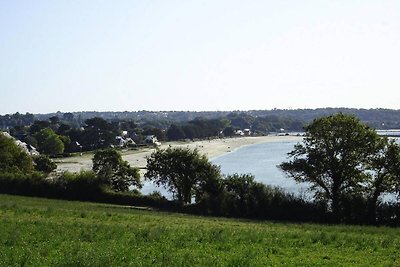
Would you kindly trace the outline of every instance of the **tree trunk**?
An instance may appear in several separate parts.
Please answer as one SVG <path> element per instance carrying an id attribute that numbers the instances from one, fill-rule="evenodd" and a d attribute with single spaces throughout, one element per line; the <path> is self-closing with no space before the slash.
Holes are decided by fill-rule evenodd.
<path id="1" fill-rule="evenodd" d="M 376 189 L 370 198 L 370 199 L 368 202 L 368 217 L 369 223 L 374 224 L 376 224 L 376 220 L 377 204 L 380 193 L 380 190 Z"/>
<path id="2" fill-rule="evenodd" d="M 338 223 L 341 221 L 340 210 L 340 197 L 339 186 L 334 182 L 332 190 L 332 218 L 334 223 Z"/>
<path id="3" fill-rule="evenodd" d="M 334 194 L 332 198 L 332 219 L 334 223 L 339 223 L 340 221 L 340 211 L 339 198 L 338 194 Z"/>

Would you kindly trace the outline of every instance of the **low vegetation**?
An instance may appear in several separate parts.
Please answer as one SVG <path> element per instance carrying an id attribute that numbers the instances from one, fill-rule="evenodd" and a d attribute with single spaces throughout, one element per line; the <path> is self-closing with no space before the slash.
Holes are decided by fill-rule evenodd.
<path id="1" fill-rule="evenodd" d="M 209 218 L 173 213 L 156 212 L 111 205 L 53 200 L 4 195 L 0 195 L 0 266 L 279 266 L 283 265 L 292 266 L 400 266 L 400 240 L 399 229 L 382 227 L 350 226 L 328 226 L 308 224 L 295 224 L 249 221 L 233 219 Z"/>

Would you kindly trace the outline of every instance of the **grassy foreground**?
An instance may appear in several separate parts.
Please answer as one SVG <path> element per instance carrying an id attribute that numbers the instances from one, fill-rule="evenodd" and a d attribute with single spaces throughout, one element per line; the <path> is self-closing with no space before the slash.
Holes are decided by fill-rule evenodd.
<path id="1" fill-rule="evenodd" d="M 307 224 L 291 224 L 197 217 L 187 215 L 148 211 L 110 205 L 0 195 L 0 266 L 183 266 L 352 266 L 400 266 L 400 229 L 380 227 L 338 226 L 326 226 Z"/>

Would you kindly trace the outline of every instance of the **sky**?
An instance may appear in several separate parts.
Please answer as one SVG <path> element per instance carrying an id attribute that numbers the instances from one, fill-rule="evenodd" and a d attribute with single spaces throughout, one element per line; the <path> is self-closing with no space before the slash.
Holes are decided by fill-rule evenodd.
<path id="1" fill-rule="evenodd" d="M 25 0 L 0 0 L 0 114 L 20 112 L 41 113 L 83 111 L 128 111 L 147 110 L 220 111 L 282 108 L 286 109 L 335 107 L 400 109 L 400 0 L 338 0 L 332 1 L 312 0 L 258 0 L 250 1 L 228 0 L 158 0 L 119 0 L 115 1 L 91 0 Z"/>

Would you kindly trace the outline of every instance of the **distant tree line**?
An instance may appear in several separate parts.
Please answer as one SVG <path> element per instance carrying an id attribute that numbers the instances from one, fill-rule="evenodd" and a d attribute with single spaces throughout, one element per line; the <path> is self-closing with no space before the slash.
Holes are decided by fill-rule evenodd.
<path id="1" fill-rule="evenodd" d="M 13 114 L 0 115 L 0 128 L 19 126 L 27 126 L 33 123 L 34 120 L 47 120 L 51 117 L 57 116 L 61 121 L 70 123 L 74 127 L 78 128 L 84 125 L 85 120 L 97 117 L 110 121 L 134 121 L 142 127 L 147 125 L 153 127 L 165 129 L 169 127 L 172 123 L 179 124 L 188 122 L 197 118 L 212 119 L 219 119 L 224 118 L 232 114 L 245 114 L 254 118 L 261 117 L 275 116 L 281 118 L 290 118 L 304 123 L 308 123 L 317 118 L 327 116 L 338 113 L 341 113 L 355 116 L 368 125 L 377 129 L 396 129 L 400 128 L 400 110 L 384 109 L 364 109 L 342 108 L 320 108 L 318 109 L 283 109 L 261 110 L 235 111 L 204 111 L 200 112 L 188 111 L 140 111 L 130 112 L 126 111 L 122 112 L 96 112 L 92 111 L 80 112 L 58 112 L 46 114 L 32 114 L 28 113 L 24 114 L 17 113 Z"/>
<path id="2" fill-rule="evenodd" d="M 322 109 L 282 109 L 239 111 L 229 112 L 221 111 L 217 112 L 163 111 L 154 112 L 150 111 L 126 112 L 59 112 L 47 114 L 33 114 L 29 113 L 23 114 L 18 113 L 12 114 L 0 115 L 0 128 L 4 131 L 8 130 L 19 139 L 23 139 L 29 135 L 28 144 L 33 134 L 44 128 L 43 126 L 49 127 L 60 136 L 68 136 L 71 142 L 77 141 L 83 144 L 84 149 L 91 147 L 100 147 L 104 144 L 91 144 L 85 140 L 90 133 L 88 127 L 102 123 L 100 130 L 113 131 L 118 134 L 122 130 L 135 130 L 139 136 L 150 134 L 155 134 L 159 140 L 171 140 L 205 138 L 216 136 L 232 136 L 237 129 L 249 129 L 254 133 L 265 134 L 269 132 L 276 132 L 282 129 L 289 131 L 302 131 L 303 126 L 317 118 L 334 114 L 339 112 L 355 116 L 371 127 L 377 129 L 400 129 L 400 110 L 378 109 L 320 108 Z M 64 146 L 66 151 L 73 151 L 72 146 L 71 148 L 64 139 Z M 86 130 L 85 137 L 80 136 L 82 127 Z M 107 137 L 102 143 L 108 144 Z M 101 121 L 106 122 L 112 126 L 107 125 Z"/>
<path id="3" fill-rule="evenodd" d="M 55 113 L 51 115 L 16 114 L 0 116 L 0 127 L 5 131 L 9 131 L 12 136 L 36 148 L 42 153 L 53 156 L 58 154 L 87 151 L 110 147 L 116 143 L 115 138 L 124 132 L 139 145 L 147 135 L 155 135 L 159 141 L 172 141 L 188 139 L 200 139 L 237 136 L 239 130 L 248 129 L 252 135 L 263 135 L 283 130 L 291 132 L 303 131 L 303 127 L 313 119 L 318 116 L 329 114 L 344 110 L 344 114 L 356 114 L 359 119 L 371 127 L 380 129 L 389 128 L 399 128 L 400 111 L 376 109 L 372 110 L 352 109 L 331 109 L 327 108 L 312 110 L 281 110 L 234 112 L 149 112 L 107 112 Z M 194 117 L 197 115 L 203 115 L 203 117 Z M 95 115 L 103 117 L 90 117 Z"/>
<path id="4" fill-rule="evenodd" d="M 211 119 L 199 117 L 189 121 L 177 123 L 172 123 L 168 120 L 143 121 L 139 123 L 133 120 L 115 118 L 110 121 L 96 116 L 82 121 L 71 113 L 65 113 L 59 116 L 55 115 L 44 120 L 36 120 L 32 114 L 15 114 L 7 118 L 7 128 L 3 129 L 9 131 L 12 136 L 38 149 L 40 153 L 53 156 L 65 153 L 88 151 L 107 148 L 116 144 L 116 138 L 124 133 L 136 143 L 140 145 L 146 136 L 153 135 L 160 141 L 172 141 L 188 139 L 199 139 L 236 136 L 238 130 L 248 129 L 253 134 L 263 135 L 283 129 L 290 131 L 302 131 L 303 122 L 289 118 L 273 116 L 261 117 L 254 117 L 244 113 L 229 113 L 226 117 Z"/>

